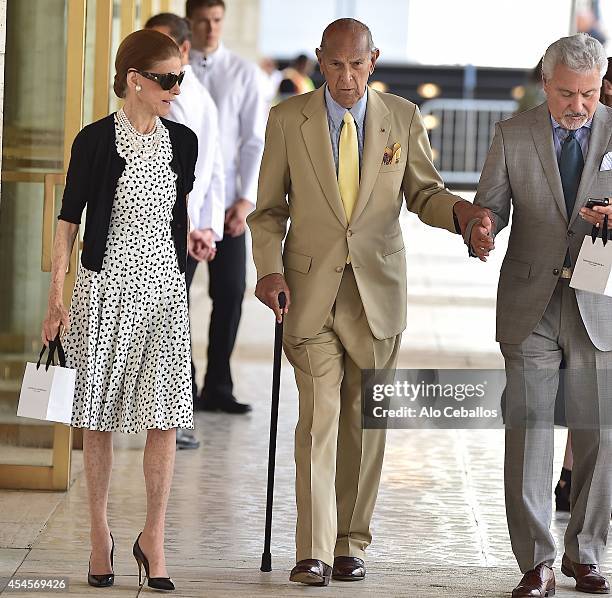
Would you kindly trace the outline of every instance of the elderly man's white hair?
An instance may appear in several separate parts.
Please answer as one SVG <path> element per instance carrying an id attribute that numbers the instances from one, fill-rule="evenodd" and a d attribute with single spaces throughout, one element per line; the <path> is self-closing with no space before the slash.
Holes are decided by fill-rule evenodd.
<path id="1" fill-rule="evenodd" d="M 573 71 L 582 73 L 598 69 L 602 78 L 608 69 L 608 62 L 605 50 L 599 41 L 585 33 L 579 33 L 568 37 L 561 38 L 549 46 L 544 55 L 542 63 L 543 79 L 548 80 L 552 77 L 555 67 L 559 64 L 563 64 Z"/>

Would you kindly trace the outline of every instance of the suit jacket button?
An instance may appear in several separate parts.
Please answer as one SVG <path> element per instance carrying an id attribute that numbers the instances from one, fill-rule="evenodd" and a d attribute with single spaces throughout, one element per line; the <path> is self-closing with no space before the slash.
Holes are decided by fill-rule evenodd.
<path id="1" fill-rule="evenodd" d="M 553 275 L 558 276 L 560 274 L 560 270 L 555 268 L 554 270 L 553 268 Z"/>
<path id="2" fill-rule="evenodd" d="M 573 237 L 575 234 L 576 233 L 572 230 L 570 230 L 567 232 L 567 236 L 569 237 Z"/>
<path id="3" fill-rule="evenodd" d="M 351 237 L 353 235 L 353 231 L 350 229 L 348 229 L 347 232 L 347 237 Z"/>
<path id="4" fill-rule="evenodd" d="M 343 267 L 339 266 L 335 268 L 335 270 L 338 274 L 339 273 L 343 272 Z"/>

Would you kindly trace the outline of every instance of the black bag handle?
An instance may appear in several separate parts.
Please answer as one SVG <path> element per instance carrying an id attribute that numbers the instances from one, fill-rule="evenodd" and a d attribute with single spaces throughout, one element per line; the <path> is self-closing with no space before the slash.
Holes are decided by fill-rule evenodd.
<path id="1" fill-rule="evenodd" d="M 66 359 L 64 350 L 62 346 L 61 341 L 58 334 L 56 341 L 57 352 L 58 358 L 58 362 L 60 366 L 65 368 L 66 366 Z"/>
<path id="2" fill-rule="evenodd" d="M 45 371 L 48 371 L 49 367 L 53 363 L 53 359 L 55 351 L 55 341 L 49 341 L 49 351 L 47 359 L 45 366 Z M 38 361 L 36 367 L 37 371 L 41 365 L 41 361 L 47 348 L 44 344 L 40 353 Z"/>
<path id="3" fill-rule="evenodd" d="M 55 365 L 55 359 L 54 361 L 56 350 L 57 352 L 59 365 L 62 367 L 66 367 L 66 363 L 65 354 L 61 343 L 59 331 L 58 332 L 56 338 L 49 342 L 49 351 L 45 367 L 45 371 L 48 371 L 50 365 Z M 39 369 L 45 352 L 48 346 L 44 345 L 40 353 L 36 367 L 37 371 Z"/>
<path id="4" fill-rule="evenodd" d="M 607 243 L 609 238 L 609 231 L 608 229 L 609 219 L 607 214 L 604 214 L 602 227 L 601 230 L 601 237 L 604 248 Z M 599 206 L 603 206 L 607 207 L 609 204 L 609 198 L 605 198 L 601 200 L 589 199 L 587 203 L 587 207 L 591 207 L 594 205 Z M 592 243 L 595 244 L 597 237 L 599 233 L 599 227 L 593 224 L 591 232 Z"/>
<path id="5" fill-rule="evenodd" d="M 609 239 L 609 228 L 608 230 L 609 219 L 607 214 L 605 213 L 601 233 L 601 237 L 603 245 L 605 246 Z M 595 244 L 599 231 L 598 227 L 594 224 L 591 231 L 591 236 L 593 244 Z"/>

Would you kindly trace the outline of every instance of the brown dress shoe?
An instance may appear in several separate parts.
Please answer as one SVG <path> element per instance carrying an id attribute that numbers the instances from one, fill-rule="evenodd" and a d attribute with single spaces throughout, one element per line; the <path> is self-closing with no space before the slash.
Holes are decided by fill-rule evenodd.
<path id="1" fill-rule="evenodd" d="M 607 580 L 601 573 L 597 564 L 578 564 L 570 560 L 568 556 L 563 554 L 561 570 L 563 574 L 576 579 L 576 590 L 587 593 L 602 594 L 610 594 L 610 586 Z"/>
<path id="2" fill-rule="evenodd" d="M 360 558 L 345 556 L 338 556 L 334 558 L 332 577 L 334 580 L 345 581 L 356 581 L 363 580 L 366 574 L 364 561 Z"/>
<path id="3" fill-rule="evenodd" d="M 332 571 L 331 567 L 322 561 L 317 559 L 306 559 L 298 562 L 292 570 L 290 576 L 290 581 L 297 582 L 309 585 L 320 586 L 328 586 Z"/>
<path id="4" fill-rule="evenodd" d="M 547 566 L 545 563 L 541 563 L 533 569 L 526 572 L 518 586 L 512 592 L 512 598 L 543 598 L 555 595 L 555 580 L 554 573 L 551 567 Z"/>

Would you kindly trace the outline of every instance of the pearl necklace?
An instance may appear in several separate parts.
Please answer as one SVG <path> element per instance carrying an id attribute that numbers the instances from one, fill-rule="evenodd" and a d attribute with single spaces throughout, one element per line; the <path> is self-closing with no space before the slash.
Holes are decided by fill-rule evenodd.
<path id="1" fill-rule="evenodd" d="M 149 160 L 156 156 L 161 144 L 161 127 L 158 119 L 156 116 L 154 128 L 150 133 L 140 133 L 132 124 L 129 120 L 122 107 L 116 114 L 117 122 L 126 135 L 127 141 L 134 152 L 137 156 L 144 160 Z"/>

